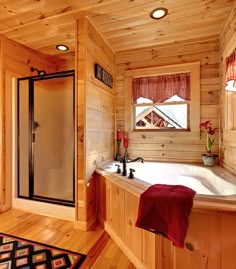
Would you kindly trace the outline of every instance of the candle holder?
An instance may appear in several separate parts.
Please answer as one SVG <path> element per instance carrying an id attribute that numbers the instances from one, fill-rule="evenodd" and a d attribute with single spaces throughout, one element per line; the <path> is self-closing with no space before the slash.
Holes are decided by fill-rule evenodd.
<path id="1" fill-rule="evenodd" d="M 117 140 L 117 149 L 116 156 L 115 160 L 117 161 L 121 161 L 121 156 L 120 149 L 121 141 L 123 140 Z"/>

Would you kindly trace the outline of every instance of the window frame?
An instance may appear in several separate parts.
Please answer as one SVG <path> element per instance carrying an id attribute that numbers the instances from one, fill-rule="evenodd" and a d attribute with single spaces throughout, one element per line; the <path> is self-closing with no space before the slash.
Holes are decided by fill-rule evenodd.
<path id="1" fill-rule="evenodd" d="M 221 83 L 222 93 L 221 95 L 222 99 L 221 106 L 222 104 L 221 121 L 221 127 L 223 138 L 223 144 L 230 143 L 234 143 L 235 141 L 236 130 L 231 122 L 231 116 L 236 110 L 236 104 L 231 100 L 235 97 L 236 93 L 236 92 L 227 91 L 225 90 L 226 70 L 226 58 L 230 56 L 231 54 L 235 49 L 235 43 L 234 42 L 228 44 L 222 53 L 221 71 L 222 79 Z"/>
<path id="2" fill-rule="evenodd" d="M 236 110 L 236 92 L 232 92 L 228 91 L 229 92 L 225 92 L 225 112 L 225 131 L 229 132 L 230 133 L 234 133 L 235 136 L 236 130 L 236 118 L 235 114 Z"/>
<path id="3" fill-rule="evenodd" d="M 138 132 L 143 134 L 152 132 L 159 133 L 180 132 L 191 135 L 195 133 L 199 134 L 200 110 L 200 62 L 195 62 L 191 63 L 188 63 L 149 68 L 130 70 L 125 71 L 125 90 L 126 88 L 125 97 L 125 114 L 124 118 L 125 122 L 125 132 Z M 151 76 L 165 75 L 170 74 L 181 73 L 185 73 L 189 72 L 190 74 L 191 91 L 190 94 L 191 97 L 189 111 L 189 129 L 137 129 L 135 127 L 135 118 L 133 106 L 132 101 L 132 79 L 136 77 Z"/>
<path id="4" fill-rule="evenodd" d="M 234 116 L 236 109 L 236 102 L 235 100 L 236 96 L 236 92 L 232 91 L 229 91 L 225 90 L 226 72 L 226 62 L 228 57 L 233 53 L 236 48 L 234 46 L 233 49 L 229 50 L 231 52 L 227 54 L 224 53 L 223 56 L 223 60 L 222 67 L 223 71 L 222 78 L 223 98 L 224 102 L 223 105 L 224 117 L 223 115 L 224 122 L 224 126 L 222 126 L 227 137 L 233 135 L 235 135 L 236 131 L 236 126 L 235 121 L 236 123 L 235 116 L 232 122 L 232 115 Z"/>

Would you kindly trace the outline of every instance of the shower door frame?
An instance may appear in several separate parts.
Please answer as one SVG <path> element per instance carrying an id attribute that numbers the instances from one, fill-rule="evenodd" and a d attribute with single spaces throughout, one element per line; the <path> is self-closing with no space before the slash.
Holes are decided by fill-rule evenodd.
<path id="1" fill-rule="evenodd" d="M 20 78 L 17 79 L 17 140 L 17 194 L 18 198 L 22 198 L 31 200 L 44 202 L 68 206 L 75 207 L 75 70 L 69 70 L 67 71 L 59 72 L 42 75 Z M 67 200 L 36 195 L 34 195 L 34 144 L 34 138 L 35 134 L 33 130 L 34 116 L 34 82 L 36 81 L 52 79 L 57 78 L 61 78 L 63 77 L 72 77 L 73 89 L 72 88 L 73 94 L 73 140 L 73 165 L 72 163 L 73 171 L 73 195 L 72 193 L 73 199 L 71 200 Z M 29 103 L 29 131 L 28 129 L 29 135 L 29 142 L 28 140 L 29 150 L 28 154 L 29 158 L 29 172 L 28 176 L 29 184 L 29 191 L 28 189 L 29 196 L 25 196 L 20 194 L 20 115 L 19 111 L 20 89 L 20 81 L 28 79 Z"/>

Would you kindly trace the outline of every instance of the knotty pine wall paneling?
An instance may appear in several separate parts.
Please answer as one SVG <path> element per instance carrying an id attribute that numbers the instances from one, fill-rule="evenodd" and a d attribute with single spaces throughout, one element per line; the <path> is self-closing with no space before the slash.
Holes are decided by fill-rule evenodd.
<path id="1" fill-rule="evenodd" d="M 12 98 L 12 79 L 15 78 L 30 76 L 35 74 L 30 72 L 30 67 L 34 67 L 41 70 L 45 70 L 47 73 L 60 71 L 60 68 L 63 68 L 64 62 L 55 57 L 49 57 L 27 48 L 11 40 L 1 37 L 0 40 L 0 53 L 1 57 L 0 64 L 0 213 L 11 208 L 12 194 L 12 182 L 13 178 L 12 171 Z"/>
<path id="2" fill-rule="evenodd" d="M 95 179 L 93 174 L 96 168 L 99 164 L 114 158 L 114 140 L 115 118 L 114 107 L 115 85 L 112 89 L 94 77 L 94 65 L 96 62 L 115 78 L 115 57 L 113 52 L 87 18 L 85 17 L 77 20 L 77 37 L 78 41 L 77 54 L 77 61 L 78 79 L 77 84 L 78 88 L 77 109 L 78 107 L 77 120 L 77 133 L 78 137 L 77 148 L 77 158 L 78 156 L 77 169 L 78 173 L 77 178 L 77 221 L 75 225 L 79 228 L 87 230 L 92 225 L 96 218 L 96 200 Z"/>
<path id="3" fill-rule="evenodd" d="M 236 175 L 236 130 L 229 130 L 227 126 L 226 119 L 234 116 L 229 114 L 230 113 L 227 107 L 227 104 L 230 98 L 235 98 L 236 93 L 228 93 L 224 90 L 225 86 L 225 65 L 226 59 L 236 48 L 236 31 L 235 27 L 236 21 L 236 2 L 227 20 L 221 33 L 220 39 L 221 59 L 221 64 L 220 68 L 221 74 L 221 112 L 220 116 L 221 124 L 221 130 L 220 128 L 221 133 L 220 156 L 220 162 L 222 166 L 223 166 L 231 172 Z M 234 107 L 234 114 L 236 110 Z M 229 99 L 227 99 L 227 94 L 228 96 Z"/>
<path id="4" fill-rule="evenodd" d="M 165 45 L 143 49 L 129 50 L 116 53 L 116 127 L 125 130 L 125 101 L 127 89 L 125 87 L 125 71 L 129 70 L 163 66 L 186 63 L 196 62 L 200 62 L 200 115 L 201 121 L 212 120 L 213 125 L 218 128 L 219 126 L 219 90 L 220 86 L 219 71 L 219 39 L 215 36 L 205 38 L 189 40 L 184 42 L 175 42 Z M 128 152 L 131 158 L 142 156 L 148 160 L 170 161 L 179 162 L 201 162 L 201 154 L 205 152 L 205 138 L 200 139 L 200 132 L 196 134 L 190 139 L 185 137 L 184 133 L 164 132 L 166 133 L 150 132 L 146 132 L 145 136 L 141 135 L 138 131 L 128 133 L 130 139 Z M 218 135 L 213 148 L 214 153 L 218 154 L 219 150 Z"/>
<path id="5" fill-rule="evenodd" d="M 84 182 L 85 170 L 86 169 L 85 164 L 86 159 L 85 154 L 85 138 L 86 140 L 85 133 L 85 106 L 86 98 L 85 100 L 86 84 L 86 80 L 85 76 L 86 70 L 86 27 L 85 20 L 79 20 L 77 23 L 77 57 L 76 61 L 77 69 L 76 67 L 77 73 L 77 181 L 76 212 L 77 226 L 82 229 L 86 229 L 85 225 L 86 221 L 86 212 L 85 208 L 86 192 L 86 182 Z"/>

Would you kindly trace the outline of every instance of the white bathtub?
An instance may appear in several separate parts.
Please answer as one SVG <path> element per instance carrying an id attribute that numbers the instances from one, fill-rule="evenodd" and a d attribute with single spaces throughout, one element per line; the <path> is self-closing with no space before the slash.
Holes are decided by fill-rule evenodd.
<path id="1" fill-rule="evenodd" d="M 143 163 L 139 162 L 127 163 L 127 177 L 124 177 L 117 173 L 117 164 L 120 165 L 122 171 L 122 163 L 115 162 L 111 162 L 102 167 L 102 169 L 109 173 L 111 173 L 115 176 L 117 176 L 121 179 L 129 180 L 132 183 L 138 184 L 142 186 L 147 187 L 154 184 L 161 184 L 182 185 L 186 186 L 195 190 L 198 195 L 222 197 L 229 197 L 234 196 L 236 199 L 236 176 L 233 175 L 220 166 L 210 167 L 206 167 L 202 165 L 188 164 L 177 163 L 155 162 L 145 162 Z M 135 179 L 128 179 L 129 171 L 130 167 L 135 170 L 134 175 Z"/>

